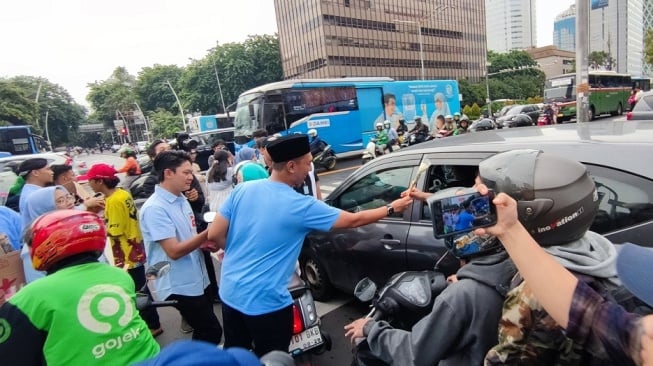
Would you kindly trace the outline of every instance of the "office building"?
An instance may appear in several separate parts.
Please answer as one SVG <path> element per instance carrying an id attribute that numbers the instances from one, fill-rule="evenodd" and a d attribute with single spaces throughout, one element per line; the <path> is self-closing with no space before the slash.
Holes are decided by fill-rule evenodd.
<path id="1" fill-rule="evenodd" d="M 488 49 L 497 52 L 507 52 L 511 50 L 525 50 L 536 46 L 536 0 L 485 0 L 486 16 L 486 21 Z"/>
<path id="2" fill-rule="evenodd" d="M 557 47 L 560 50 L 574 52 L 576 51 L 575 42 L 576 44 L 576 10 L 575 5 L 571 5 L 569 8 L 557 15 L 554 22 L 553 41 L 553 45 Z"/>
<path id="3" fill-rule="evenodd" d="M 572 52 L 558 49 L 556 46 L 551 45 L 542 47 L 528 49 L 526 51 L 533 59 L 537 63 L 537 67 L 544 72 L 546 79 L 563 74 L 571 73 L 574 68 L 575 52 Z"/>
<path id="4" fill-rule="evenodd" d="M 638 76 L 644 74 L 644 56 L 643 58 L 645 25 L 651 23 L 650 0 L 611 0 L 607 2 L 600 2 L 596 4 L 607 5 L 602 7 L 594 7 L 590 9 L 589 44 L 589 52 L 598 51 L 604 51 L 611 55 L 615 64 L 613 69 L 621 73 L 627 73 Z M 645 21 L 645 4 L 649 19 Z"/>
<path id="5" fill-rule="evenodd" d="M 332 77 L 385 76 L 400 80 L 421 79 L 423 69 L 424 79 L 457 79 L 468 78 L 477 82 L 485 75 L 485 58 L 486 50 L 484 4 L 478 0 L 303 0 L 274 0 L 275 6 L 284 78 L 328 78 Z"/>

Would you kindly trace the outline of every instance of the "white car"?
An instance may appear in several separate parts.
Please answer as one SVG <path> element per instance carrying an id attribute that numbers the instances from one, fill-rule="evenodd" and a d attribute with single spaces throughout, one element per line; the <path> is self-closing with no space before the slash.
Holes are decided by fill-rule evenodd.
<path id="1" fill-rule="evenodd" d="M 83 161 L 69 157 L 63 153 L 51 153 L 30 154 L 24 155 L 16 155 L 4 158 L 0 158 L 0 171 L 16 171 L 21 163 L 26 160 L 34 158 L 43 158 L 48 161 L 48 165 L 57 164 L 61 164 L 72 165 L 76 175 L 85 174 L 88 170 L 88 165 Z"/>
<path id="2" fill-rule="evenodd" d="M 149 142 L 147 141 L 138 141 L 137 144 L 137 151 L 138 153 L 142 153 L 146 152 L 147 146 L 148 148 Z"/>

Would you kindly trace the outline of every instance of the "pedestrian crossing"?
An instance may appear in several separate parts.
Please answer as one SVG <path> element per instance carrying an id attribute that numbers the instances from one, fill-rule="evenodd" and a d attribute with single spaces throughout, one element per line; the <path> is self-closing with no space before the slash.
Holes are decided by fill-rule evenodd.
<path id="1" fill-rule="evenodd" d="M 337 188 L 337 185 L 325 184 L 321 184 L 320 182 L 320 187 L 322 194 L 322 198 L 326 197 L 333 191 Z"/>

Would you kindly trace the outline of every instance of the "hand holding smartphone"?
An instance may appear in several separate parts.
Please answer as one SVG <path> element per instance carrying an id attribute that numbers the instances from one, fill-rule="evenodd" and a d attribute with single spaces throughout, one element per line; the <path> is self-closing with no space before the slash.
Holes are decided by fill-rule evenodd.
<path id="1" fill-rule="evenodd" d="M 439 239 L 445 238 L 474 230 L 478 228 L 492 226 L 496 224 L 497 220 L 496 206 L 492 202 L 494 198 L 494 192 L 490 189 L 487 195 L 482 195 L 478 192 L 474 192 L 469 194 L 456 195 L 447 197 L 432 196 L 427 200 L 432 216 L 434 236 Z"/>

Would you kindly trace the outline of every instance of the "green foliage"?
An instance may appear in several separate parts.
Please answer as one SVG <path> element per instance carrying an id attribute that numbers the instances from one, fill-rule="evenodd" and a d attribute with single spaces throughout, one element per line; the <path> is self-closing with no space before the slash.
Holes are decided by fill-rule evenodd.
<path id="1" fill-rule="evenodd" d="M 150 126 L 154 138 L 171 138 L 175 132 L 182 131 L 183 129 L 183 124 L 180 116 L 172 113 L 164 109 L 160 108 L 149 114 Z"/>
<path id="2" fill-rule="evenodd" d="M 189 111 L 205 114 L 211 114 L 223 112 L 217 80 L 219 76 L 225 106 L 233 103 L 242 92 L 260 85 L 281 80 L 283 76 L 282 71 L 278 37 L 269 35 L 251 36 L 243 43 L 231 43 L 217 46 L 202 59 L 193 61 L 184 71 L 179 81 L 181 90 L 180 98 L 186 106 Z"/>
<path id="3" fill-rule="evenodd" d="M 479 118 L 481 114 L 481 110 L 478 104 L 476 103 L 474 103 L 471 107 L 470 112 L 468 115 L 469 118 L 473 120 Z"/>
<path id="4" fill-rule="evenodd" d="M 606 51 L 594 51 L 589 54 L 588 59 L 588 65 L 590 69 L 600 70 L 604 69 L 608 70 L 612 70 L 616 64 L 616 60 Z"/>
<path id="5" fill-rule="evenodd" d="M 24 125 L 33 124 L 36 119 L 37 113 L 37 106 L 33 99 L 28 98 L 28 92 L 14 83 L 7 80 L 0 80 L 0 122 L 3 125 Z"/>
<path id="6" fill-rule="evenodd" d="M 135 78 L 127 72 L 126 68 L 122 67 L 117 67 L 113 72 L 109 79 L 88 84 L 90 91 L 86 98 L 91 105 L 94 112 L 90 118 L 101 122 L 108 128 L 113 128 L 113 120 L 116 119 L 117 111 L 124 113 L 135 108 L 133 104 L 136 100 L 136 96 L 134 92 Z"/>
<path id="7" fill-rule="evenodd" d="M 176 100 L 174 96 L 166 82 L 169 81 L 175 90 L 179 90 L 179 80 L 184 70 L 176 65 L 160 65 L 156 64 L 151 67 L 145 67 L 139 72 L 133 89 L 136 96 L 143 111 L 154 111 L 160 108 L 167 110 L 172 113 L 178 113 L 178 109 L 176 106 Z"/>
<path id="8" fill-rule="evenodd" d="M 32 125 L 34 134 L 41 134 L 45 137 L 45 124 L 47 115 L 48 130 L 53 146 L 57 146 L 69 142 L 72 136 L 77 130 L 79 125 L 86 120 L 86 110 L 75 102 L 68 92 L 64 88 L 45 79 L 31 76 L 17 76 L 12 78 L 0 81 L 0 120 L 6 124 L 19 125 Z M 39 85 L 41 85 L 38 102 L 35 102 Z"/>

